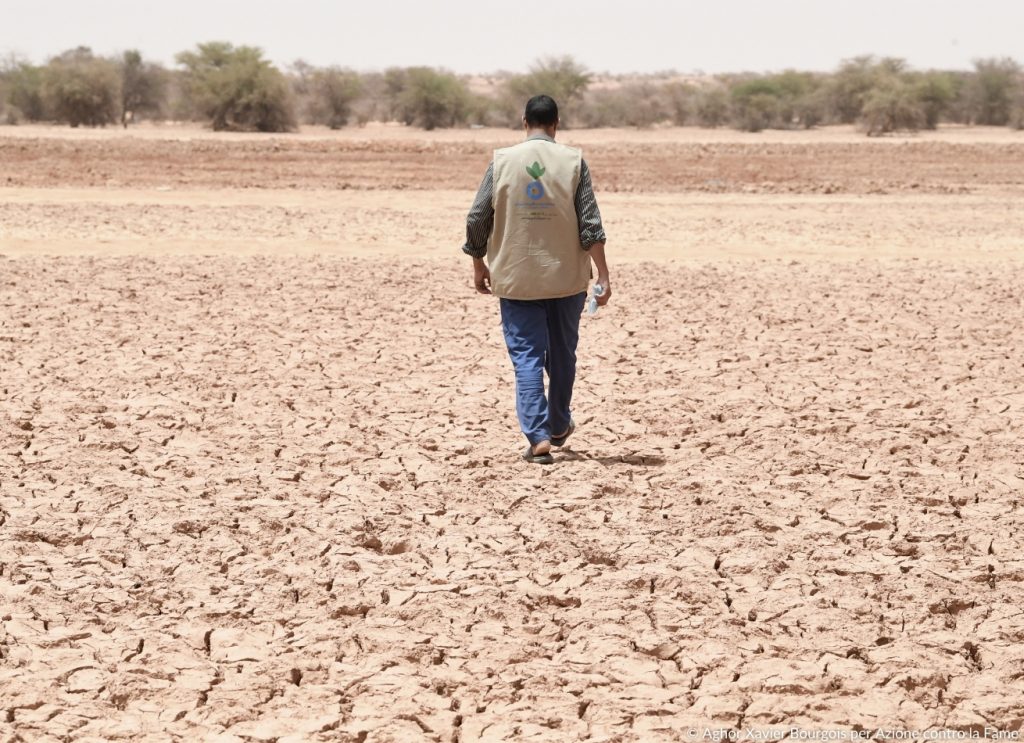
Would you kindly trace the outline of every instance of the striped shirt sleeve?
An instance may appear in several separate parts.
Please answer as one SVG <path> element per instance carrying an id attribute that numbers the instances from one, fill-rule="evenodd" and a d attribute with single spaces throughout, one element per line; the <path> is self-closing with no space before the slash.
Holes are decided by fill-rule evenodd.
<path id="1" fill-rule="evenodd" d="M 488 242 L 493 223 L 494 213 L 492 200 L 493 194 L 493 162 L 488 166 L 468 215 L 466 229 L 467 239 L 462 251 L 475 258 L 483 258 L 486 254 Z"/>
<path id="2" fill-rule="evenodd" d="M 597 202 L 593 190 L 589 168 L 586 161 L 581 161 L 580 179 L 575 196 L 575 210 L 577 215 L 581 245 L 587 251 L 595 243 L 606 241 L 606 236 Z"/>

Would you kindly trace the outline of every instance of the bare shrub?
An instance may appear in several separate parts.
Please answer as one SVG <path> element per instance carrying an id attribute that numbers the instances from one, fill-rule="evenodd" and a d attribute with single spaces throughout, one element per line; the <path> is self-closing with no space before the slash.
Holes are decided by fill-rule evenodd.
<path id="1" fill-rule="evenodd" d="M 696 98 L 695 109 L 694 113 L 696 122 L 701 126 L 707 128 L 716 128 L 725 124 L 729 120 L 730 106 L 729 95 L 724 86 L 719 85 L 700 91 Z"/>
<path id="2" fill-rule="evenodd" d="M 211 42 L 199 45 L 196 51 L 181 52 L 175 59 L 184 67 L 183 91 L 193 110 L 209 121 L 215 131 L 227 130 L 273 132 L 292 131 L 295 127 L 294 109 L 287 83 L 282 73 L 263 58 L 261 50 L 248 46 L 234 47 L 228 42 Z"/>
<path id="3" fill-rule="evenodd" d="M 362 126 L 371 121 L 385 121 L 391 117 L 391 105 L 385 83 L 383 74 L 376 72 L 360 73 L 361 95 L 352 103 L 352 116 L 358 125 Z"/>
<path id="4" fill-rule="evenodd" d="M 697 100 L 699 96 L 699 89 L 692 85 L 672 82 L 665 85 L 661 91 L 664 98 L 667 111 L 672 122 L 679 127 L 695 121 L 696 115 Z"/>
<path id="5" fill-rule="evenodd" d="M 68 123 L 73 127 L 85 126 L 104 126 L 117 120 L 120 95 L 120 76 L 114 62 L 94 56 L 88 47 L 79 47 L 51 59 L 43 73 L 43 94 L 55 120 Z"/>
<path id="6" fill-rule="evenodd" d="M 1009 123 L 1010 128 L 1019 131 L 1024 130 L 1024 105 L 1018 104 L 1012 111 Z"/>
<path id="7" fill-rule="evenodd" d="M 579 107 L 578 119 L 584 127 L 611 127 L 618 126 L 647 127 L 673 119 L 673 112 L 670 108 L 671 101 L 665 93 L 664 87 L 648 83 L 633 83 L 616 88 L 588 91 Z"/>
<path id="8" fill-rule="evenodd" d="M 156 116 L 162 113 L 167 95 L 167 72 L 159 64 L 144 62 L 139 50 L 128 50 L 122 56 L 119 67 L 121 82 L 121 123 L 126 129 L 129 122 L 146 115 Z"/>

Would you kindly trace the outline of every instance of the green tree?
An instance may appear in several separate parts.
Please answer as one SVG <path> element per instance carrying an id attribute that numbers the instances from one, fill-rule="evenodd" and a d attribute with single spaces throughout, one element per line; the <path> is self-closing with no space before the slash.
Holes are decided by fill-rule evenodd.
<path id="1" fill-rule="evenodd" d="M 580 102 L 589 85 L 591 78 L 590 73 L 570 56 L 544 58 L 535 63 L 527 74 L 513 76 L 507 83 L 509 94 L 515 104 L 515 109 L 521 112 L 526 101 L 533 96 L 544 94 L 551 96 L 559 105 L 561 110 L 566 110 Z"/>
<path id="2" fill-rule="evenodd" d="M 293 104 L 287 82 L 282 73 L 265 60 L 258 48 L 245 46 L 235 47 L 226 42 L 211 42 L 198 45 L 197 51 L 186 51 L 177 55 L 176 61 L 184 67 L 184 91 L 196 111 L 210 122 L 215 131 L 227 130 L 273 132 L 292 131 L 295 127 Z"/>
<path id="3" fill-rule="evenodd" d="M 124 52 L 120 62 L 121 92 L 121 123 L 126 129 L 129 122 L 144 114 L 158 114 L 164 106 L 167 88 L 167 75 L 165 70 L 157 64 L 145 62 L 137 49 Z"/>
<path id="4" fill-rule="evenodd" d="M 912 76 L 910 80 L 914 89 L 913 93 L 920 105 L 924 128 L 934 130 L 950 110 L 957 97 L 957 78 L 950 73 L 933 71 Z"/>
<path id="5" fill-rule="evenodd" d="M 1009 126 L 1016 130 L 1024 130 L 1024 74 L 1018 77 L 1017 83 L 1011 97 L 1011 109 L 1010 113 Z"/>
<path id="6" fill-rule="evenodd" d="M 1009 58 L 1000 59 L 983 59 L 974 61 L 975 73 L 969 83 L 967 94 L 971 116 L 971 122 L 982 125 L 1005 126 L 1010 122 L 1015 94 L 1020 83 L 1021 67 L 1017 62 Z"/>
<path id="7" fill-rule="evenodd" d="M 42 121 L 50 118 L 46 105 L 43 89 L 43 68 L 31 64 L 12 55 L 0 63 L 0 92 L 4 106 L 4 120 L 13 125 L 24 119 L 31 121 Z"/>
<path id="8" fill-rule="evenodd" d="M 749 131 L 759 131 L 766 128 L 808 128 L 816 125 L 823 119 L 823 106 L 819 79 L 813 74 L 789 70 L 778 74 L 743 78 L 732 84 L 730 90 L 733 124 L 739 128 Z"/>
<path id="9" fill-rule="evenodd" d="M 780 95 L 774 84 L 768 80 L 760 78 L 735 85 L 730 92 L 733 122 L 736 127 L 748 132 L 758 132 L 766 128 L 779 126 L 780 118 Z"/>
<path id="10" fill-rule="evenodd" d="M 120 92 L 120 78 L 116 65 L 109 60 L 94 56 L 88 47 L 79 47 L 52 58 L 44 70 L 43 79 L 43 91 L 48 107 L 57 121 L 65 122 L 73 126 L 104 126 L 117 120 Z"/>
<path id="11" fill-rule="evenodd" d="M 810 128 L 820 123 L 824 118 L 825 105 L 820 77 L 811 73 L 788 70 L 781 73 L 768 76 L 768 80 L 771 84 L 778 102 L 778 124 L 784 128 Z"/>
<path id="12" fill-rule="evenodd" d="M 415 67 L 403 69 L 392 68 L 385 73 L 385 84 L 388 96 L 392 103 L 392 113 L 395 118 L 409 125 L 418 125 L 427 130 L 455 126 L 464 122 L 469 114 L 473 101 L 466 84 L 453 74 L 426 67 Z"/>
<path id="13" fill-rule="evenodd" d="M 827 98 L 834 119 L 840 123 L 849 124 L 854 122 L 860 117 L 866 96 L 874 84 L 874 58 L 870 56 L 862 56 L 844 61 L 837 72 L 829 79 Z"/>
<path id="14" fill-rule="evenodd" d="M 907 66 L 905 60 L 897 58 L 878 58 L 868 55 L 844 61 L 828 82 L 825 97 L 832 118 L 839 123 L 850 124 L 860 119 L 865 102 L 871 90 L 877 86 L 882 79 L 903 73 Z"/>
<path id="15" fill-rule="evenodd" d="M 867 95 L 862 108 L 862 125 L 869 136 L 875 136 L 901 130 L 915 131 L 926 125 L 926 115 L 917 91 L 913 85 L 902 78 L 891 76 L 872 89 Z"/>
<path id="16" fill-rule="evenodd" d="M 352 113 L 352 105 L 362 92 L 361 79 L 357 73 L 335 67 L 314 70 L 310 77 L 308 115 L 311 123 L 324 124 L 333 129 L 338 129 L 346 125 Z"/>

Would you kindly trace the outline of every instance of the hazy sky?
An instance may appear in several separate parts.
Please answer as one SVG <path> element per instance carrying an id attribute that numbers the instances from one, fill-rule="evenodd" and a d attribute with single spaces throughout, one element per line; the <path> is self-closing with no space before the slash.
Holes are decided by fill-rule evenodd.
<path id="1" fill-rule="evenodd" d="M 102 54 L 138 47 L 147 58 L 171 64 L 175 53 L 202 41 L 223 40 L 262 47 L 269 58 L 283 66 L 301 57 L 314 65 L 339 65 L 364 70 L 421 64 L 446 67 L 457 72 L 525 71 L 538 56 L 571 54 L 595 72 L 708 71 L 778 70 L 789 67 L 811 70 L 832 70 L 841 59 L 866 53 L 904 57 L 916 68 L 967 68 L 976 57 L 1013 56 L 1024 63 L 1024 0 L 710 0 L 692 1 L 618 0 L 507 2 L 488 0 L 411 1 L 383 0 L 245 0 L 0 0 L 0 54 L 17 53 L 39 62 L 67 48 L 85 45 Z"/>

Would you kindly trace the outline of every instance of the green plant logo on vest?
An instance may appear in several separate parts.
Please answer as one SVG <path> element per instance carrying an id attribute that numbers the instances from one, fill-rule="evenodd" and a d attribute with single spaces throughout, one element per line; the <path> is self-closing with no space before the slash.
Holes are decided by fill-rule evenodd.
<path id="1" fill-rule="evenodd" d="M 529 183 L 526 188 L 526 194 L 529 199 L 535 201 L 541 199 L 545 194 L 545 190 L 539 179 L 545 172 L 545 168 L 535 160 L 532 165 L 526 167 L 526 171 L 534 180 Z"/>

